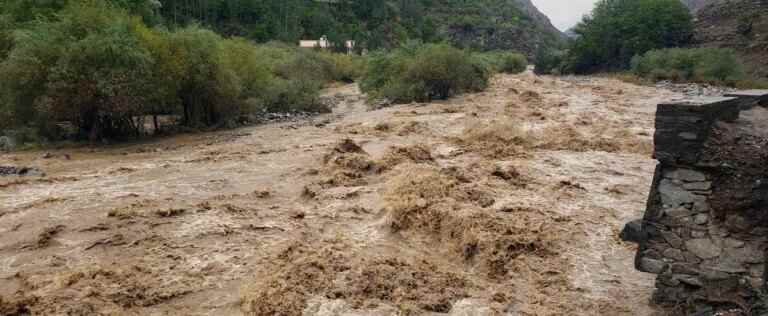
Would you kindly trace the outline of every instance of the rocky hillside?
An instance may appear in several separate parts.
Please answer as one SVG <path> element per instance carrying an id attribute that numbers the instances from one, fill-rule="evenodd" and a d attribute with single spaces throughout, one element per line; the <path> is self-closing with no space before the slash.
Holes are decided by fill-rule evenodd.
<path id="1" fill-rule="evenodd" d="M 695 38 L 697 45 L 707 47 L 720 47 L 733 49 L 738 53 L 745 63 L 749 72 L 760 77 L 768 77 L 768 17 L 768 1 L 760 0 L 731 0 L 727 1 L 711 0 L 684 0 L 694 10 L 696 17 L 696 31 Z"/>
<path id="2" fill-rule="evenodd" d="M 536 6 L 529 0 L 487 0 L 471 1 L 441 0 L 436 2 L 434 7 L 430 14 L 439 25 L 440 33 L 458 46 L 488 50 L 499 49 L 509 49 L 519 51 L 532 57 L 539 46 L 551 44 L 565 38 L 564 34 L 554 27 L 547 16 L 540 12 Z"/>
<path id="3" fill-rule="evenodd" d="M 690 8 L 693 13 L 695 13 L 702 9 L 708 5 L 717 2 L 719 2 L 719 0 L 680 0 L 689 8 Z"/>

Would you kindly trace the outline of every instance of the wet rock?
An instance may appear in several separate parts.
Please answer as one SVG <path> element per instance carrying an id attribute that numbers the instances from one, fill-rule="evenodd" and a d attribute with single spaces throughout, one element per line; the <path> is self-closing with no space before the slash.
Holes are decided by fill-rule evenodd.
<path id="1" fill-rule="evenodd" d="M 687 182 L 703 182 L 706 180 L 706 176 L 704 173 L 688 169 L 677 169 L 667 172 L 665 175 L 666 178 L 675 180 L 679 180 Z"/>
<path id="2" fill-rule="evenodd" d="M 14 150 L 17 146 L 15 139 L 9 136 L 0 136 L 0 151 L 9 151 Z"/>
<path id="3" fill-rule="evenodd" d="M 702 191 L 706 191 L 711 189 L 712 183 L 711 181 L 707 181 L 703 182 L 698 182 L 684 183 L 683 186 L 686 190 Z"/>
<path id="4" fill-rule="evenodd" d="M 753 277 L 763 277 L 765 273 L 765 264 L 755 264 L 757 265 L 752 265 L 749 269 L 749 274 Z"/>
<path id="5" fill-rule="evenodd" d="M 716 281 L 729 279 L 732 276 L 729 273 L 713 269 L 710 267 L 702 267 L 700 272 L 699 275 L 701 277 L 705 280 L 712 281 Z"/>
<path id="6" fill-rule="evenodd" d="M 656 274 L 660 274 L 667 268 L 667 264 L 661 260 L 657 260 L 648 258 L 641 258 L 638 262 L 637 270 L 644 272 Z"/>
<path id="7" fill-rule="evenodd" d="M 680 185 L 669 180 L 669 179 L 665 179 L 660 182 L 658 190 L 660 192 L 662 203 L 666 206 L 674 208 L 680 206 L 684 204 L 691 204 L 694 202 L 695 196 Z"/>
<path id="8" fill-rule="evenodd" d="M 698 230 L 695 230 L 691 231 L 691 237 L 696 238 L 703 238 L 707 235 L 705 231 Z"/>
<path id="9" fill-rule="evenodd" d="M 730 229 L 736 231 L 749 231 L 753 227 L 753 223 L 749 221 L 746 217 L 736 214 L 732 214 L 728 216 L 725 222 L 725 226 Z"/>
<path id="10" fill-rule="evenodd" d="M 722 252 L 722 248 L 713 243 L 711 239 L 705 238 L 701 238 L 699 239 L 693 239 L 685 241 L 686 249 L 698 257 L 702 259 L 711 259 L 719 256 Z"/>
<path id="11" fill-rule="evenodd" d="M 703 225 L 707 223 L 709 219 L 709 215 L 705 214 L 697 214 L 694 218 L 694 223 L 698 224 L 699 225 Z"/>
<path id="12" fill-rule="evenodd" d="M 38 169 L 34 168 L 26 167 L 4 166 L 0 166 L 0 176 L 25 176 L 40 177 L 45 176 L 45 173 Z"/>
<path id="13" fill-rule="evenodd" d="M 672 277 L 682 283 L 692 286 L 697 287 L 703 287 L 704 285 L 702 281 L 697 277 L 693 275 L 686 275 L 683 274 L 679 275 L 675 275 Z"/>
<path id="14" fill-rule="evenodd" d="M 680 249 L 683 248 L 684 243 L 683 242 L 683 241 L 678 235 L 671 231 L 661 231 L 661 234 L 665 241 L 671 245 L 672 247 Z"/>
<path id="15" fill-rule="evenodd" d="M 672 273 L 679 274 L 681 274 L 698 275 L 700 271 L 697 269 L 695 265 L 686 263 L 675 263 L 671 265 L 671 269 Z"/>
<path id="16" fill-rule="evenodd" d="M 694 199 L 693 204 L 693 208 L 692 208 L 694 212 L 699 213 L 709 212 L 711 209 L 706 197 L 699 196 L 695 196 Z"/>
<path id="17" fill-rule="evenodd" d="M 738 248 L 725 248 L 722 256 L 721 257 L 721 262 L 733 263 L 737 265 L 743 266 L 747 264 L 756 264 L 764 262 L 763 252 L 751 243 L 748 245 L 743 245 Z"/>
<path id="18" fill-rule="evenodd" d="M 677 135 L 682 139 L 687 140 L 696 140 L 698 137 L 698 135 L 694 133 L 686 132 L 684 132 Z"/>
<path id="19" fill-rule="evenodd" d="M 679 286 L 681 282 L 670 273 L 666 273 L 666 274 L 661 275 L 658 279 L 661 283 L 665 285 L 670 287 L 674 287 Z"/>
<path id="20" fill-rule="evenodd" d="M 668 248 L 663 252 L 663 256 L 667 258 L 672 259 L 676 261 L 681 261 L 679 262 L 685 261 L 685 258 L 682 251 L 678 249 L 672 248 Z"/>
<path id="21" fill-rule="evenodd" d="M 703 261 L 700 258 L 691 252 L 687 251 L 684 252 L 685 261 L 686 263 L 695 264 L 699 264 Z"/>
<path id="22" fill-rule="evenodd" d="M 685 207 L 677 207 L 673 208 L 669 208 L 664 210 L 664 213 L 668 216 L 674 218 L 687 217 L 692 215 L 696 212 L 693 210 L 689 209 Z"/>
<path id="23" fill-rule="evenodd" d="M 724 247 L 729 248 L 740 248 L 744 246 L 745 244 L 745 242 L 737 239 L 731 238 L 725 238 L 723 241 Z"/>
<path id="24" fill-rule="evenodd" d="M 627 223 L 621 232 L 619 236 L 623 241 L 638 243 L 642 242 L 647 238 L 646 233 L 642 229 L 642 220 L 638 219 Z"/>

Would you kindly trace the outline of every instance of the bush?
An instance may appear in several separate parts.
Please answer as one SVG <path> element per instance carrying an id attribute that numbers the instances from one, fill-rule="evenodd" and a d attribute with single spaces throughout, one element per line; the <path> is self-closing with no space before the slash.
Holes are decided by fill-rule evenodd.
<path id="1" fill-rule="evenodd" d="M 10 113 L 18 123 L 33 123 L 40 129 L 42 135 L 54 138 L 52 126 L 54 122 L 66 120 L 78 128 L 82 137 L 114 136 L 135 133 L 139 128 L 133 118 L 140 113 L 145 102 L 144 97 L 149 88 L 148 76 L 152 66 L 152 59 L 148 51 L 139 46 L 137 37 L 133 33 L 133 20 L 125 13 L 98 2 L 88 3 L 72 3 L 60 13 L 54 21 L 38 20 L 29 30 L 17 33 L 14 46 L 7 59 L 0 66 L 0 72 L 4 73 L 2 85 L 4 98 L 10 101 Z"/>
<path id="2" fill-rule="evenodd" d="M 485 65 L 487 69 L 488 69 L 495 73 L 503 72 L 504 73 L 515 74 L 523 72 L 527 69 L 528 63 L 526 57 L 519 53 L 514 52 L 492 51 L 491 52 L 475 53 L 473 56 L 477 62 Z"/>
<path id="3" fill-rule="evenodd" d="M 320 57 L 326 60 L 328 69 L 329 79 L 332 81 L 349 83 L 353 82 L 364 75 L 365 65 L 365 61 L 361 56 L 324 52 L 320 52 Z"/>
<path id="4" fill-rule="evenodd" d="M 565 72 L 566 62 L 565 63 L 566 53 L 556 49 L 542 48 L 537 52 L 534 69 L 534 73 L 538 75 L 547 74 L 552 74 L 557 75 Z"/>
<path id="5" fill-rule="evenodd" d="M 525 56 L 521 54 L 517 53 L 506 53 L 502 55 L 502 61 L 500 71 L 506 73 L 511 74 L 515 74 L 524 72 L 527 68 L 528 62 Z"/>
<path id="6" fill-rule="evenodd" d="M 586 73 L 604 70 L 627 69 L 633 57 L 654 49 L 682 46 L 690 42 L 693 32 L 692 18 L 687 8 L 678 0 L 600 0 L 590 15 L 574 28 L 578 38 L 574 40 L 569 50 L 568 69 L 577 73 Z"/>
<path id="7" fill-rule="evenodd" d="M 158 115 L 176 116 L 176 123 L 190 127 L 224 127 L 245 121 L 253 114 L 269 111 L 296 111 L 319 112 L 330 110 L 317 101 L 322 86 L 331 81 L 351 81 L 360 76 L 364 67 L 360 57 L 299 49 L 293 46 L 273 43 L 257 45 L 240 38 L 226 39 L 207 29 L 193 25 L 171 31 L 150 28 L 140 19 L 114 3 L 131 4 L 123 1 L 80 0 L 67 2 L 65 7 L 22 24 L 26 27 L 18 30 L 7 16 L 0 14 L 0 58 L 0 74 L 0 130 L 36 129 L 42 138 L 57 140 L 70 136 L 61 126 L 74 126 L 80 139 L 89 139 L 137 137 L 144 134 L 145 118 L 154 117 L 155 132 L 159 132 Z"/>
<path id="8" fill-rule="evenodd" d="M 711 83 L 728 84 L 732 85 L 745 77 L 744 68 L 733 51 L 729 49 L 707 48 L 697 48 L 691 49 L 674 48 L 649 51 L 644 56 L 636 56 L 632 61 L 632 72 L 638 76 L 654 80 L 690 81 Z"/>
<path id="9" fill-rule="evenodd" d="M 373 97 L 383 97 L 398 103 L 405 103 L 415 101 L 423 102 L 438 99 L 443 99 L 466 92 L 481 91 L 487 87 L 489 79 L 491 73 L 488 66 L 474 58 L 468 52 L 443 44 L 435 44 L 419 45 L 409 44 L 388 54 L 380 53 L 373 54 L 370 58 L 365 77 L 361 84 L 361 89 Z"/>

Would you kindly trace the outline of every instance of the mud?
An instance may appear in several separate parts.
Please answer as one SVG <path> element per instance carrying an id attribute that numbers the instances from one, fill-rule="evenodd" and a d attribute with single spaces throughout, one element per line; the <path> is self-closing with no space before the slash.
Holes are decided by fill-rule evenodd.
<path id="1" fill-rule="evenodd" d="M 634 245 L 622 243 L 617 235 L 624 221 L 641 216 L 655 164 L 649 155 L 655 104 L 680 96 L 675 92 L 602 78 L 538 77 L 527 74 L 497 76 L 487 91 L 429 104 L 409 104 L 370 111 L 355 85 L 336 86 L 327 93 L 334 99 L 333 114 L 214 133 L 184 135 L 134 144 L 59 149 L 50 154 L 71 159 L 43 159 L 41 151 L 0 155 L 0 165 L 23 165 L 46 171 L 47 177 L 0 177 L 0 314 L 254 315 L 651 315 L 658 312 L 649 303 L 654 277 L 633 270 Z"/>

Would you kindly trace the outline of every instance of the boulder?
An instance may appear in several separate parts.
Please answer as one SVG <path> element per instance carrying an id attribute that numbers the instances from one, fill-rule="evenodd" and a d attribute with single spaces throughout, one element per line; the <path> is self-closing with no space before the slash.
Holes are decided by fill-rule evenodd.
<path id="1" fill-rule="evenodd" d="M 686 249 L 698 257 L 705 260 L 715 258 L 721 255 L 722 251 L 722 248 L 713 243 L 711 239 L 707 238 L 700 238 L 698 239 L 692 239 L 685 241 Z"/>
<path id="2" fill-rule="evenodd" d="M 704 182 L 706 179 L 706 175 L 701 172 L 688 169 L 676 169 L 665 173 L 665 177 L 669 179 L 685 181 L 686 182 Z"/>
<path id="3" fill-rule="evenodd" d="M 693 204 L 695 197 L 692 193 L 686 190 L 680 185 L 668 179 L 663 179 L 659 184 L 658 190 L 660 194 L 661 198 L 662 204 L 668 207 L 673 208 L 686 204 Z"/>
<path id="4" fill-rule="evenodd" d="M 638 219 L 627 223 L 622 230 L 619 236 L 623 241 L 630 242 L 638 243 L 642 242 L 647 239 L 647 234 L 643 231 L 642 227 L 643 221 L 640 219 Z"/>
<path id="5" fill-rule="evenodd" d="M 0 136 L 0 151 L 10 151 L 15 149 L 17 145 L 15 139 L 9 136 Z"/>

